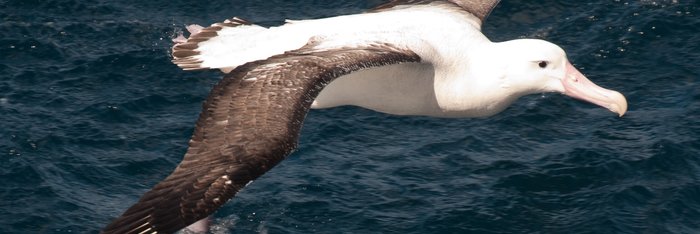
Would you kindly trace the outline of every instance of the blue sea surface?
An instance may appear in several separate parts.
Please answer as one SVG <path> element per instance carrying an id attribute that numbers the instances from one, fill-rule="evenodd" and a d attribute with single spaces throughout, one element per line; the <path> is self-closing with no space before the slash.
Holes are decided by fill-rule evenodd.
<path id="1" fill-rule="evenodd" d="M 544 1 L 504 0 L 483 25 L 485 34 L 495 41 L 523 38 L 543 38 L 564 47 L 571 61 L 596 84 L 622 92 L 628 98 L 629 112 L 622 119 L 602 108 L 555 93 L 526 96 L 500 114 L 486 119 L 449 119 L 392 116 L 354 107 L 310 111 L 303 130 L 298 151 L 245 189 L 213 216 L 213 233 L 700 233 L 700 1 L 672 0 Z M 204 98 L 222 75 L 216 71 L 184 72 L 170 62 L 171 40 L 188 23 L 207 25 L 235 16 L 266 26 L 281 24 L 284 19 L 316 18 L 362 12 L 382 1 L 314 0 L 301 1 L 219 0 L 209 1 L 159 0 L 0 0 L 0 233 L 96 233 L 174 169 L 183 156 Z"/>

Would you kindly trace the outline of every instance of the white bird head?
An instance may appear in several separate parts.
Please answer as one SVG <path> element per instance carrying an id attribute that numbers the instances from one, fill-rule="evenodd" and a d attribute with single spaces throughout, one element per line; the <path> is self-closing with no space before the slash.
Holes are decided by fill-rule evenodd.
<path id="1" fill-rule="evenodd" d="M 495 44 L 502 49 L 498 59 L 502 59 L 505 66 L 499 85 L 504 89 L 516 96 L 521 96 L 534 93 L 545 92 L 558 92 L 571 97 L 589 102 L 604 107 L 621 116 L 627 111 L 627 102 L 624 96 L 618 92 L 600 87 L 592 82 L 572 65 L 568 60 L 565 51 L 558 46 L 545 40 L 530 39 L 519 39 Z"/>

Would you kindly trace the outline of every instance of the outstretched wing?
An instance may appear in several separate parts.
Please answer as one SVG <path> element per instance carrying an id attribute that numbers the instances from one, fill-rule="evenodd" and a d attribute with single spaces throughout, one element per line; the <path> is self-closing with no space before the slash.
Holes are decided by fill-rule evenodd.
<path id="1" fill-rule="evenodd" d="M 373 11 L 381 11 L 390 9 L 397 6 L 404 5 L 409 5 L 426 4 L 443 2 L 446 3 L 448 2 L 457 5 L 480 19 L 483 25 L 484 20 L 500 1 L 501 0 L 390 0 L 390 1 L 374 8 Z"/>
<path id="2" fill-rule="evenodd" d="M 316 49 L 312 43 L 299 49 L 263 60 L 248 63 L 238 67 L 227 75 L 215 86 L 204 103 L 185 157 L 172 174 L 140 198 L 138 202 L 104 229 L 103 233 L 172 233 L 208 216 L 236 194 L 241 188 L 273 167 L 295 149 L 303 121 L 312 102 L 323 87 L 337 77 L 366 68 L 405 62 L 420 62 L 420 57 L 410 50 L 389 44 L 376 43 L 359 46 L 330 49 Z"/>

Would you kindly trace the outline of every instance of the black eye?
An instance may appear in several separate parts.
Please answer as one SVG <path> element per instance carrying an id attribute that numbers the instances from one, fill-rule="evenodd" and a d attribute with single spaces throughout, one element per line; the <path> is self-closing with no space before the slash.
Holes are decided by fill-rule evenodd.
<path id="1" fill-rule="evenodd" d="M 540 61 L 538 64 L 539 67 L 542 68 L 546 68 L 548 64 L 548 62 L 544 61 Z"/>

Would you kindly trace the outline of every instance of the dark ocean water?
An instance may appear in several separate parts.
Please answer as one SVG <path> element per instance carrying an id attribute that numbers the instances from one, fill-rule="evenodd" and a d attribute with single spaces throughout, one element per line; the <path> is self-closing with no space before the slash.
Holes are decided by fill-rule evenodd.
<path id="1" fill-rule="evenodd" d="M 626 94 L 631 108 L 622 119 L 603 109 L 556 94 L 532 95 L 522 99 L 499 115 L 485 119 L 445 119 L 391 116 L 353 107 L 311 111 L 307 119 L 298 151 L 243 191 L 214 216 L 215 233 L 365 233 L 700 233 L 700 1 L 530 1 L 504 0 L 487 21 L 484 32 L 496 41 L 525 37 L 546 39 L 565 47 L 571 60 L 594 82 Z M 221 75 L 216 72 L 183 72 L 169 61 L 170 39 L 188 23 L 208 24 L 236 16 L 264 25 L 278 24 L 284 19 L 314 18 L 360 12 L 380 1 L 245 1 L 25 0 L 0 0 L 0 233 L 95 233 L 137 200 L 139 196 L 171 172 L 182 157 L 204 98 Z"/>

